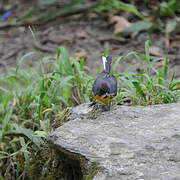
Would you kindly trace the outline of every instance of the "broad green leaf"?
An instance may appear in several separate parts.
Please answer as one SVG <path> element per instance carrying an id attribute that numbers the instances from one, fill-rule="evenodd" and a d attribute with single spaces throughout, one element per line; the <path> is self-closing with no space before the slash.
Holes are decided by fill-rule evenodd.
<path id="1" fill-rule="evenodd" d="M 125 3 L 121 1 L 116 1 L 114 5 L 117 9 L 119 9 L 133 13 L 141 17 L 142 17 L 142 16 L 138 10 L 137 8 L 130 4 Z"/>
<path id="2" fill-rule="evenodd" d="M 46 138 L 48 137 L 46 132 L 44 131 L 36 131 L 33 133 L 39 137 Z"/>
<path id="3" fill-rule="evenodd" d="M 43 140 L 39 137 L 37 137 L 31 129 L 23 128 L 16 125 L 13 126 L 15 126 L 15 130 L 11 131 L 11 133 L 23 134 L 25 136 L 30 140 L 36 145 L 40 148 L 43 143 Z"/>
<path id="4" fill-rule="evenodd" d="M 123 33 L 119 33 L 116 35 L 127 35 L 135 33 L 138 34 L 139 32 L 151 29 L 154 25 L 154 23 L 145 21 L 140 21 L 135 23 L 134 23 L 129 27 L 125 29 Z"/>

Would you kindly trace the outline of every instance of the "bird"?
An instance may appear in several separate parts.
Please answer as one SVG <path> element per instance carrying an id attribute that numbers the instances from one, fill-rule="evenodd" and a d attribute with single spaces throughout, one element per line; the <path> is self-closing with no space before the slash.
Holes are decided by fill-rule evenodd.
<path id="1" fill-rule="evenodd" d="M 112 57 L 110 56 L 102 56 L 103 66 L 103 70 L 97 77 L 93 84 L 92 89 L 92 93 L 95 100 L 101 103 L 107 103 L 111 102 L 111 101 L 117 94 L 117 81 L 116 77 L 111 74 L 111 69 Z"/>

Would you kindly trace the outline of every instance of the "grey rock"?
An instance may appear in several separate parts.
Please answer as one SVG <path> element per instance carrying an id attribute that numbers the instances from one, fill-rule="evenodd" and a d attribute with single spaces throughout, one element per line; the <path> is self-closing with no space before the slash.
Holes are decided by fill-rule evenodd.
<path id="1" fill-rule="evenodd" d="M 80 112 L 78 114 L 78 108 L 82 111 L 82 106 L 74 108 L 71 118 L 74 120 L 68 122 L 54 131 L 49 136 L 50 141 L 59 149 L 59 152 L 63 151 L 67 156 L 72 155 L 78 159 L 82 157 L 86 159 L 86 163 L 80 165 L 90 167 L 88 164 L 97 163 L 101 170 L 99 170 L 93 178 L 95 180 L 171 180 L 180 179 L 180 103 L 176 104 L 158 105 L 143 107 L 113 106 L 110 111 L 99 113 L 96 118 L 89 118 L 89 114 L 90 112 L 94 113 L 92 109 L 83 111 L 83 119 Z M 85 116 L 86 112 L 89 113 L 87 117 Z M 86 108 L 88 108 L 86 103 Z"/>

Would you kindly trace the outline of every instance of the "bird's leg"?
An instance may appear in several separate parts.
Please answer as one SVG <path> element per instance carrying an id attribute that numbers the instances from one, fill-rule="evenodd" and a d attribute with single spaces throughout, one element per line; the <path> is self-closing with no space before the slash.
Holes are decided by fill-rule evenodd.
<path id="1" fill-rule="evenodd" d="M 111 106 L 110 102 L 107 103 L 102 105 L 102 111 L 110 111 L 110 106 Z"/>
<path id="2" fill-rule="evenodd" d="M 93 99 L 91 103 L 90 101 L 89 107 L 96 105 L 98 103 L 94 100 Z"/>
<path id="3" fill-rule="evenodd" d="M 111 101 L 107 103 L 107 108 L 109 112 L 111 108 Z"/>

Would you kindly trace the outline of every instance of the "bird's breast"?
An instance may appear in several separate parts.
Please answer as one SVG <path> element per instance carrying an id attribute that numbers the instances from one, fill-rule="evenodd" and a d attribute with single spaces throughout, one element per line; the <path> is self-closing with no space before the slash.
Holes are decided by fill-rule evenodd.
<path id="1" fill-rule="evenodd" d="M 97 95 L 93 97 L 95 98 L 95 99 L 100 102 L 105 103 L 110 102 L 111 101 L 113 97 L 112 96 L 104 97 L 102 97 Z"/>

